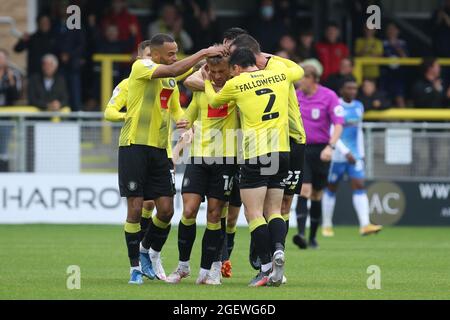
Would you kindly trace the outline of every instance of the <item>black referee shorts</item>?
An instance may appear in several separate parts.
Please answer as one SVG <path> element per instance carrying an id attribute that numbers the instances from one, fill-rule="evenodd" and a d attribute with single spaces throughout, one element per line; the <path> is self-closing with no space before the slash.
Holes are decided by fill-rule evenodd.
<path id="1" fill-rule="evenodd" d="M 202 197 L 213 198 L 224 201 L 228 201 L 230 196 L 233 183 L 233 178 L 235 175 L 237 170 L 237 166 L 233 160 L 233 164 L 227 164 L 225 160 L 220 163 L 214 163 L 206 161 L 200 157 L 195 159 L 191 159 L 190 163 L 186 165 L 185 173 L 184 174 L 181 193 L 191 193 L 198 194 Z"/>
<path id="2" fill-rule="evenodd" d="M 289 167 L 288 176 L 285 180 L 285 185 L 284 194 L 289 195 L 299 194 L 301 189 L 304 173 L 305 144 L 300 144 L 296 143 L 293 139 L 290 139 L 290 148 L 291 150 L 289 154 L 290 159 L 289 163 Z"/>
<path id="3" fill-rule="evenodd" d="M 122 197 L 142 197 L 146 200 L 153 200 L 163 196 L 171 197 L 175 194 L 174 181 L 171 173 L 170 164 L 166 150 L 144 145 L 131 145 L 119 147 L 119 183 L 120 193 Z"/>
<path id="4" fill-rule="evenodd" d="M 241 165 L 240 170 L 240 181 L 239 185 L 240 189 L 246 189 L 264 187 L 270 188 L 284 189 L 285 185 L 284 180 L 288 177 L 289 165 L 289 152 L 276 152 L 278 153 L 273 153 L 260 157 L 245 160 L 245 164 Z M 270 159 L 270 162 L 266 161 Z"/>
<path id="5" fill-rule="evenodd" d="M 308 183 L 312 184 L 313 189 L 318 191 L 323 190 L 327 186 L 328 182 L 328 175 L 330 166 L 330 162 L 324 162 L 320 159 L 320 155 L 322 151 L 328 144 L 312 144 L 310 145 L 306 145 L 305 152 L 304 175 L 303 183 L 308 184 Z"/>

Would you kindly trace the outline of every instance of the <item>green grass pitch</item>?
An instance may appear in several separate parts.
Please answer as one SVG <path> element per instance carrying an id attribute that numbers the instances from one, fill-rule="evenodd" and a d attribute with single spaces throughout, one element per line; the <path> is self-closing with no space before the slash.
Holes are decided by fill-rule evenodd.
<path id="1" fill-rule="evenodd" d="M 203 228 L 198 230 L 191 263 L 192 276 L 178 285 L 148 280 L 141 286 L 127 285 L 129 271 L 122 226 L 77 225 L 73 226 L 53 225 L 1 225 L 0 230 L 0 299 L 225 299 L 229 300 L 250 299 L 450 299 L 450 228 L 437 228 L 387 227 L 378 235 L 360 238 L 357 227 L 338 227 L 334 238 L 318 238 L 321 249 L 300 251 L 290 242 L 294 229 L 290 230 L 287 243 L 286 275 L 289 283 L 279 288 L 248 288 L 247 283 L 255 273 L 248 263 L 249 232 L 247 228 L 238 228 L 235 249 L 232 256 L 233 278 L 223 280 L 223 285 L 216 287 L 195 285 L 199 264 L 199 254 Z M 163 251 L 163 262 L 167 273 L 172 272 L 177 263 L 177 231 L 174 227 Z M 67 290 L 66 285 L 67 276 L 66 271 L 69 265 L 78 265 L 81 269 L 81 290 Z M 367 289 L 367 267 L 375 264 L 381 268 L 381 290 L 371 290 Z"/>

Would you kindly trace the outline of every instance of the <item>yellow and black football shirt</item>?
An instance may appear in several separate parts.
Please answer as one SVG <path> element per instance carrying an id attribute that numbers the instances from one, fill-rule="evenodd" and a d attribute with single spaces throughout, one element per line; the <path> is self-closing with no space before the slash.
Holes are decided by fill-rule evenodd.
<path id="1" fill-rule="evenodd" d="M 112 122 L 121 122 L 125 120 L 125 112 L 121 112 L 122 109 L 127 106 L 128 90 L 128 78 L 123 80 L 116 86 L 104 112 L 105 119 Z"/>
<path id="2" fill-rule="evenodd" d="M 128 85 L 127 112 L 125 116 L 125 123 L 121 131 L 119 142 L 119 146 L 127 146 L 133 144 L 152 146 L 158 148 L 166 149 L 168 144 L 169 128 L 169 120 L 170 116 L 176 121 L 182 118 L 184 113 L 179 102 L 179 90 L 175 78 L 163 78 L 152 79 L 152 76 L 158 65 L 149 59 L 142 59 L 134 62 L 129 78 Z"/>
<path id="3" fill-rule="evenodd" d="M 240 125 L 235 102 L 225 103 L 218 108 L 214 108 L 209 105 L 205 92 L 194 92 L 192 100 L 185 114 L 185 118 L 192 124 L 195 122 L 193 143 L 192 142 L 190 155 L 194 157 L 236 157 L 237 153 L 237 136 Z"/>
<path id="4" fill-rule="evenodd" d="M 205 81 L 205 91 L 209 102 L 212 107 L 217 107 L 222 105 L 231 101 L 235 101 L 240 111 L 241 123 L 243 134 L 243 149 L 244 159 L 248 159 L 274 152 L 290 152 L 289 139 L 288 110 L 288 99 L 291 82 L 299 80 L 303 75 L 303 69 L 297 65 L 291 68 L 285 68 L 281 71 L 269 70 L 261 70 L 250 72 L 245 72 L 236 77 L 227 81 L 222 90 L 216 93 L 213 88 L 210 81 Z"/>
<path id="5" fill-rule="evenodd" d="M 293 83 L 290 87 L 289 94 L 288 102 L 289 112 L 288 116 L 289 120 L 289 135 L 296 143 L 301 144 L 306 144 L 306 135 L 301 116 L 300 110 L 296 93 Z M 283 70 L 286 68 L 292 67 L 296 62 L 276 56 L 274 56 L 269 59 L 265 69 L 268 70 Z M 302 75 L 303 78 L 304 71 Z"/>

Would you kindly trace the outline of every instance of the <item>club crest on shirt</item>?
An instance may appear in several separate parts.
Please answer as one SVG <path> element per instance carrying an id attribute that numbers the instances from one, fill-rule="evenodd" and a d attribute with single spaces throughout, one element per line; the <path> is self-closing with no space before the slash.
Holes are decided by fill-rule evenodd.
<path id="1" fill-rule="evenodd" d="M 129 182 L 127 187 L 129 191 L 136 191 L 138 186 L 137 182 L 131 181 Z"/>
<path id="2" fill-rule="evenodd" d="M 316 108 L 314 108 L 313 110 L 312 108 L 311 115 L 312 119 L 316 120 L 320 118 L 320 109 Z"/>
<path id="3" fill-rule="evenodd" d="M 176 84 L 176 83 L 174 79 L 169 79 L 169 86 L 172 88 L 174 88 Z"/>

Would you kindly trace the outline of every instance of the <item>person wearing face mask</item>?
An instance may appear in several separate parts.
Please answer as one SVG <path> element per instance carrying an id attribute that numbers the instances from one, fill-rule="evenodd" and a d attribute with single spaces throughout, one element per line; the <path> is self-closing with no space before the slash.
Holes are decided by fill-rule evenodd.
<path id="1" fill-rule="evenodd" d="M 274 1 L 270 0 L 262 0 L 260 3 L 259 9 L 257 12 L 258 16 L 256 17 L 251 25 L 250 32 L 256 39 L 260 44 L 264 52 L 273 52 L 277 50 L 280 38 L 287 33 L 287 28 L 283 24 L 278 18 L 275 10 Z"/>

